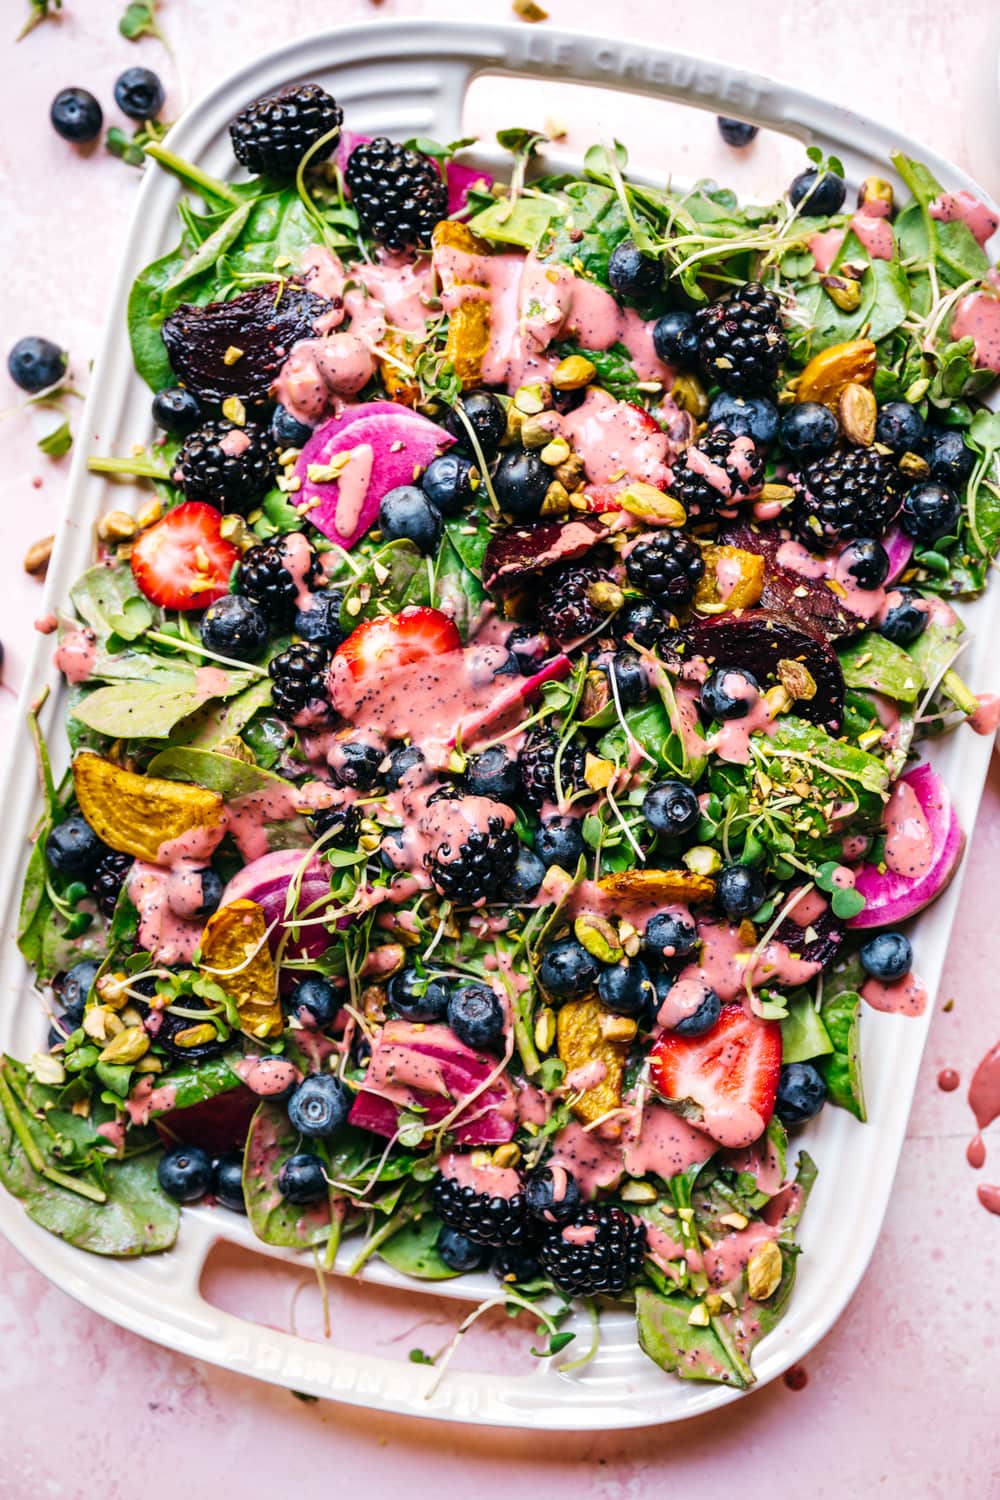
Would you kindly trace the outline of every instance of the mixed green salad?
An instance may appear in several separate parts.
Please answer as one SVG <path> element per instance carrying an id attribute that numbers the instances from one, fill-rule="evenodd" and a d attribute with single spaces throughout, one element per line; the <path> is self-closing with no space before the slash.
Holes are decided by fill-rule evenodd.
<path id="1" fill-rule="evenodd" d="M 958 674 L 964 627 L 951 602 L 984 589 L 1000 538 L 1000 418 L 978 403 L 1000 370 L 1000 294 L 985 248 L 998 222 L 971 194 L 947 194 L 920 163 L 896 156 L 894 182 L 867 179 L 850 209 L 841 163 L 815 154 L 781 201 L 750 206 L 710 182 L 686 190 L 630 180 L 622 147 L 592 147 L 578 174 L 545 173 L 545 138 L 527 129 L 500 132 L 511 170 L 499 180 L 463 161 L 470 145 L 351 136 L 334 99 L 311 83 L 251 103 L 230 128 L 247 180 L 220 182 L 153 141 L 146 154 L 183 183 L 178 246 L 139 273 L 127 309 L 135 368 L 152 390 L 156 437 L 142 450 L 91 459 L 92 471 L 138 489 L 101 521 L 97 555 L 48 629 L 67 684 L 68 771 L 57 777 L 32 714 L 44 800 L 27 863 L 18 936 L 50 1034 L 35 1054 L 0 1062 L 0 1179 L 35 1221 L 81 1249 L 121 1257 L 169 1250 L 186 1203 L 247 1217 L 254 1236 L 356 1273 L 373 1257 L 426 1282 L 489 1269 L 497 1282 L 484 1298 L 539 1324 L 538 1354 L 572 1372 L 595 1356 L 606 1299 L 634 1306 L 641 1349 L 677 1377 L 750 1387 L 753 1351 L 788 1306 L 815 1164 L 795 1135 L 827 1107 L 864 1119 L 864 1008 L 917 1016 L 926 1002 L 903 925 L 947 884 L 963 845 L 948 793 L 919 746 L 965 721 L 991 732 L 998 708 Z M 587 1351 L 564 1324 L 582 1297 L 595 1330 Z"/>

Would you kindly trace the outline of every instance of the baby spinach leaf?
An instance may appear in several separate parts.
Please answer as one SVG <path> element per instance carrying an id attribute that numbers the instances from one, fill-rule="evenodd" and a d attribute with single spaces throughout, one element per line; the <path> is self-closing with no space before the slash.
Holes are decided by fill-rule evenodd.
<path id="1" fill-rule="evenodd" d="M 579 273 L 608 287 L 608 264 L 612 251 L 629 233 L 628 221 L 617 195 L 612 188 L 589 182 L 574 182 L 566 189 L 569 211 L 553 220 L 549 226 L 550 232 L 541 248 L 543 260 L 567 263 Z"/>
<path id="2" fill-rule="evenodd" d="M 385 613 L 396 613 L 405 606 L 430 603 L 430 574 L 427 560 L 409 540 L 398 540 L 383 546 L 369 556 L 364 570 L 350 578 L 339 620 L 341 628 L 348 633 L 363 620 Z M 353 603 L 362 605 L 353 614 L 349 606 Z"/>
<path id="3" fill-rule="evenodd" d="M 141 739 L 166 739 L 180 722 L 198 711 L 209 699 L 235 697 L 255 679 L 248 673 L 229 669 L 213 680 L 212 691 L 199 686 L 192 670 L 184 677 L 169 682 L 133 680 L 98 689 L 77 706 L 74 712 L 75 718 L 86 726 L 112 738 Z"/>
<path id="4" fill-rule="evenodd" d="M 379 1246 L 378 1255 L 395 1269 L 419 1279 L 428 1280 L 450 1279 L 459 1273 L 445 1264 L 437 1249 L 437 1239 L 442 1223 L 433 1213 L 425 1212 L 406 1224 L 395 1234 Z"/>
<path id="5" fill-rule="evenodd" d="M 597 369 L 596 383 L 617 400 L 640 403 L 644 396 L 638 385 L 639 378 L 634 368 L 629 350 L 622 344 L 616 343 L 608 350 L 601 351 L 586 349 L 572 342 L 561 342 L 555 350 L 562 359 L 576 354 L 587 359 Z"/>
<path id="6" fill-rule="evenodd" d="M 73 440 L 68 419 L 37 441 L 37 446 L 46 455 L 55 458 L 64 456 L 71 448 Z"/>
<path id="7" fill-rule="evenodd" d="M 252 207 L 249 201 L 235 208 L 215 231 L 203 242 L 166 283 L 162 290 L 164 305 L 183 287 L 212 268 L 222 255 L 231 247 L 241 234 L 248 220 Z"/>
<path id="8" fill-rule="evenodd" d="M 858 993 L 848 990 L 824 998 L 821 1015 L 834 1050 L 820 1065 L 826 1079 L 829 1101 L 846 1109 L 864 1123 L 866 1117 L 861 1070 L 860 1043 L 860 1026 L 861 998 Z"/>
<path id="9" fill-rule="evenodd" d="M 833 1046 L 822 1020 L 816 1010 L 811 996 L 807 991 L 788 996 L 788 1014 L 781 1022 L 783 1064 L 806 1061 L 831 1053 Z"/>
<path id="10" fill-rule="evenodd" d="M 127 324 L 133 359 L 137 372 L 152 390 L 157 391 L 174 383 L 175 378 L 160 331 L 162 316 L 160 308 L 164 288 L 183 266 L 187 257 L 182 245 L 146 266 L 135 279 L 130 290 L 127 308 Z"/>
<path id="11" fill-rule="evenodd" d="M 898 702 L 908 705 L 914 704 L 924 684 L 924 674 L 912 655 L 876 632 L 867 631 L 839 654 L 845 682 L 849 688 L 866 689 L 880 693 Z"/>
<path id="12" fill-rule="evenodd" d="M 19 949 L 28 964 L 36 968 L 41 960 L 45 930 L 55 910 L 45 888 L 47 870 L 44 852 L 45 839 L 48 830 L 47 825 L 37 836 L 27 864 L 21 895 L 17 929 L 17 941 Z"/>
<path id="13" fill-rule="evenodd" d="M 747 1362 L 732 1349 L 727 1349 L 713 1322 L 704 1327 L 691 1324 L 689 1319 L 698 1304 L 695 1300 L 679 1294 L 665 1295 L 646 1286 L 639 1286 L 636 1291 L 636 1306 L 638 1341 L 643 1352 L 661 1368 L 683 1379 L 727 1384 L 739 1389 L 748 1389 L 754 1382 L 754 1376 Z"/>
<path id="14" fill-rule="evenodd" d="M 278 790 L 294 791 L 290 782 L 252 764 L 206 749 L 172 746 L 156 754 L 147 769 L 149 774 L 167 779 L 193 783 L 216 793 L 228 802 L 256 793 Z"/>
<path id="15" fill-rule="evenodd" d="M 489 241 L 515 245 L 530 251 L 541 240 L 549 225 L 562 208 L 557 199 L 544 196 L 521 197 L 512 205 L 508 199 L 492 203 L 469 221 L 469 228 L 476 234 Z"/>
<path id="16" fill-rule="evenodd" d="M 240 735 L 260 711 L 271 705 L 271 682 L 267 679 L 257 678 L 226 702 L 210 704 L 188 717 L 171 737 L 173 746 L 185 745 L 200 749 L 210 749 L 227 740 Z M 275 652 L 283 649 L 282 642 L 274 642 Z M 286 736 L 282 729 L 282 745 Z"/>
<path id="17" fill-rule="evenodd" d="M 133 1257 L 169 1249 L 175 1241 L 179 1222 L 179 1206 L 164 1195 L 157 1181 L 157 1167 L 161 1152 L 151 1152 L 108 1164 L 105 1168 L 107 1201 L 97 1205 L 66 1190 L 49 1184 L 26 1199 L 25 1206 L 30 1218 L 61 1239 L 93 1254 L 115 1257 Z"/>
<path id="18" fill-rule="evenodd" d="M 300 1148 L 299 1133 L 290 1124 L 284 1107 L 264 1101 L 258 1108 L 252 1119 L 245 1148 L 243 1182 L 248 1216 L 253 1232 L 266 1243 L 295 1248 L 306 1248 L 325 1243 L 330 1232 L 331 1206 L 329 1200 L 307 1206 L 291 1204 L 282 1197 L 277 1185 L 278 1175 L 285 1161 Z M 311 1148 L 322 1154 L 321 1144 L 315 1142 Z"/>

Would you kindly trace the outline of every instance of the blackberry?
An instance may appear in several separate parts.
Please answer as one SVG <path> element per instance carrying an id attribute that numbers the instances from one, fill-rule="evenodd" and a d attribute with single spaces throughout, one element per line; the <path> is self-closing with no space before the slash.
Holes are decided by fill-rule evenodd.
<path id="1" fill-rule="evenodd" d="M 109 849 L 98 864 L 90 883 L 90 888 L 99 909 L 105 917 L 112 918 L 120 892 L 133 862 L 132 856 Z"/>
<path id="2" fill-rule="evenodd" d="M 439 1174 L 433 1186 L 433 1203 L 435 1211 L 443 1223 L 477 1244 L 496 1247 L 525 1247 L 532 1238 L 524 1195 L 520 1191 L 509 1198 L 476 1191 L 471 1185 L 463 1186 L 453 1179 Z"/>
<path id="3" fill-rule="evenodd" d="M 435 852 L 425 856 L 425 864 L 439 893 L 448 900 L 470 905 L 497 895 L 500 889 L 512 874 L 517 863 L 519 840 L 513 829 L 508 829 L 502 817 L 497 815 L 488 817 L 486 832 L 474 828 L 455 852 L 446 841 Z"/>
<path id="4" fill-rule="evenodd" d="M 758 282 L 747 282 L 729 300 L 716 302 L 697 313 L 700 361 L 707 378 L 728 390 L 741 394 L 766 393 L 775 386 L 781 363 L 787 357 L 788 347 L 781 322 L 778 299 Z"/>
<path id="5" fill-rule="evenodd" d="M 323 848 L 351 848 L 356 846 L 360 830 L 361 815 L 355 806 L 331 806 L 315 813 L 310 820 L 310 825 L 314 838 L 329 835 L 325 840 Z"/>
<path id="6" fill-rule="evenodd" d="M 291 85 L 256 100 L 239 113 L 229 126 L 233 150 L 237 160 L 255 174 L 279 179 L 293 177 L 304 153 L 322 137 L 341 126 L 343 111 L 330 94 L 313 82 L 302 85 Z M 336 142 L 335 136 L 312 159 L 315 163 L 331 155 Z"/>
<path id="7" fill-rule="evenodd" d="M 556 1226 L 540 1240 L 539 1259 L 546 1272 L 559 1287 L 572 1295 L 597 1295 L 620 1296 L 641 1274 L 647 1241 L 646 1227 L 619 1207 L 607 1204 L 586 1206 L 568 1225 Z M 593 1236 L 585 1236 L 578 1231 L 591 1231 Z"/>
<path id="8" fill-rule="evenodd" d="M 523 800 L 526 805 L 537 810 L 545 801 L 557 801 L 556 776 L 556 757 L 560 738 L 555 731 L 541 726 L 537 726 L 530 731 L 517 757 L 523 790 Z M 586 744 L 581 740 L 572 738 L 563 747 L 559 765 L 559 774 L 563 797 L 585 787 Z"/>
<path id="9" fill-rule="evenodd" d="M 589 634 L 598 628 L 607 618 L 607 612 L 593 600 L 593 586 L 597 584 L 612 584 L 612 579 L 607 572 L 591 564 L 579 564 L 551 570 L 545 576 L 543 593 L 538 602 L 539 619 L 544 629 L 563 643 Z"/>
<path id="10" fill-rule="evenodd" d="M 237 592 L 260 608 L 273 624 L 289 624 L 296 613 L 299 584 L 285 563 L 285 546 L 283 538 L 251 547 L 243 556 L 237 571 Z M 308 587 L 315 579 L 316 565 L 315 560 L 303 581 Z"/>
<path id="11" fill-rule="evenodd" d="M 690 514 L 709 515 L 758 496 L 764 483 L 765 460 L 752 443 L 741 442 L 728 427 L 718 426 L 706 433 L 697 444 L 690 447 L 673 467 L 672 492 Z"/>
<path id="12" fill-rule="evenodd" d="M 244 513 L 271 487 L 275 456 L 271 441 L 266 431 L 252 422 L 240 427 L 225 419 L 209 420 L 189 434 L 178 453 L 174 477 L 188 499 L 206 501 L 219 507 Z"/>
<path id="13" fill-rule="evenodd" d="M 640 538 L 626 558 L 626 571 L 630 582 L 658 601 L 674 608 L 689 603 L 704 572 L 704 560 L 697 544 L 679 531 L 665 530 Z"/>
<path id="14" fill-rule="evenodd" d="M 829 454 L 808 465 L 792 481 L 797 492 L 793 516 L 799 535 L 810 547 L 826 546 L 860 537 L 879 537 L 885 533 L 899 509 L 901 501 L 898 475 L 890 463 L 873 449 L 856 448 Z"/>
<path id="15" fill-rule="evenodd" d="M 382 136 L 354 148 L 347 165 L 346 181 L 363 229 L 380 244 L 393 251 L 429 247 L 435 223 L 447 216 L 448 196 L 447 187 L 435 162 L 418 152 L 398 145 Z"/>
<path id="16" fill-rule="evenodd" d="M 286 722 L 292 721 L 311 704 L 318 702 L 326 703 L 326 674 L 329 663 L 329 652 L 323 647 L 307 641 L 293 644 L 269 662 L 268 671 L 272 679 L 272 700 L 275 713 Z"/>

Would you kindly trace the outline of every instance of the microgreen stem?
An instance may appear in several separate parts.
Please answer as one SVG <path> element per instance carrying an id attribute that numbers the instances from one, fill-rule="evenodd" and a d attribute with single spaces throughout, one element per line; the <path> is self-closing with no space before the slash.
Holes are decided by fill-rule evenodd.
<path id="1" fill-rule="evenodd" d="M 585 1353 L 574 1360 L 556 1366 L 557 1374 L 565 1376 L 573 1373 L 585 1367 L 594 1359 L 598 1351 L 600 1340 L 600 1316 L 599 1309 L 594 1299 L 589 1297 L 582 1298 L 587 1312 L 591 1328 L 591 1342 Z"/>
<path id="2" fill-rule="evenodd" d="M 269 674 L 265 668 L 216 653 L 198 644 L 154 630 L 148 630 L 144 633 L 146 639 L 198 657 L 208 659 L 238 670 L 247 672 L 261 679 L 267 679 Z"/>
<path id="3" fill-rule="evenodd" d="M 418 1204 L 411 1204 L 399 1209 L 386 1220 L 382 1227 L 366 1240 L 359 1253 L 347 1268 L 347 1275 L 352 1276 L 357 1274 L 371 1256 L 383 1244 L 407 1224 L 419 1217 L 422 1210 Z"/>
<path id="4" fill-rule="evenodd" d="M 150 460 L 91 456 L 88 460 L 88 470 L 93 473 L 125 477 L 148 478 L 168 483 L 172 482 L 170 474 L 160 466 L 156 465 Z"/>
<path id="5" fill-rule="evenodd" d="M 242 202 L 241 196 L 230 186 L 218 179 L 211 176 L 158 143 L 149 142 L 144 148 L 145 153 L 165 169 L 206 196 L 237 206 Z"/>

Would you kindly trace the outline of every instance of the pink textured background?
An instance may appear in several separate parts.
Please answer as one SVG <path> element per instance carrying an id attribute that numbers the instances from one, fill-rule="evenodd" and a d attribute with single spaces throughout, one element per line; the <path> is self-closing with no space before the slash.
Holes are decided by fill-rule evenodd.
<path id="1" fill-rule="evenodd" d="M 50 1286 L 0 1241 L 0 1494 L 7 1500 L 166 1499 L 228 1481 L 247 1500 L 273 1493 L 311 1496 L 343 1484 L 377 1499 L 399 1493 L 492 1497 L 538 1487 L 548 1496 L 603 1500 L 727 1490 L 749 1500 L 786 1492 L 811 1499 L 920 1496 L 925 1499 L 999 1496 L 997 1339 L 1000 1222 L 979 1209 L 963 1152 L 971 1127 L 963 1093 L 973 1066 L 1000 1031 L 995 977 L 1000 969 L 996 893 L 1000 879 L 1000 767 L 996 763 L 971 846 L 965 896 L 940 1001 L 954 996 L 954 1010 L 936 1015 L 892 1204 L 872 1267 L 842 1322 L 807 1359 L 808 1386 L 797 1393 L 780 1382 L 720 1415 L 681 1427 L 613 1436 L 524 1436 L 387 1418 L 333 1405 L 304 1405 L 286 1393 L 175 1356 L 99 1320 Z M 109 100 L 117 72 L 139 60 L 159 70 L 171 87 L 166 116 L 228 69 L 294 31 L 380 14 L 471 14 L 463 0 L 336 0 L 297 10 L 278 0 L 162 0 L 162 20 L 182 64 L 182 81 L 155 41 L 130 46 L 115 30 L 124 0 L 65 0 L 66 14 L 12 49 L 22 0 L 4 0 L 0 22 L 0 181 L 0 332 L 3 349 L 24 333 L 45 333 L 71 349 L 77 382 L 84 388 L 108 287 L 138 177 L 98 149 L 78 153 L 51 133 L 46 116 L 51 95 L 67 83 L 89 86 L 105 103 L 107 124 L 123 124 Z M 864 109 L 918 135 L 999 190 L 996 0 L 798 0 L 715 0 L 711 7 L 631 0 L 628 34 L 723 57 Z M 18 688 L 39 588 L 19 566 L 26 545 L 61 521 L 65 466 L 38 455 L 33 441 L 60 419 L 12 412 L 19 394 L 0 373 L 0 490 L 4 531 L 0 620 L 8 688 Z M 556 24 L 614 30 L 617 22 L 597 0 L 548 0 Z M 259 1297 L 260 1274 L 234 1268 L 220 1279 L 226 1303 Z M 513 112 L 533 124 L 556 108 L 548 97 L 519 90 Z M 412 1311 L 396 1348 L 440 1343 L 438 1329 L 414 1328 Z M 944 1064 L 960 1069 L 963 1088 L 944 1096 L 934 1082 Z M 706 170 L 726 172 L 707 126 L 695 136 L 711 155 Z M 506 16 L 504 0 L 479 0 L 476 14 Z M 633 101 L 626 108 L 633 140 L 647 125 Z M 0 693 L 0 728 L 9 731 L 13 697 Z M 316 1313 L 305 1298 L 299 1324 L 309 1329 Z M 678 164 L 676 149 L 664 146 L 663 165 Z"/>

